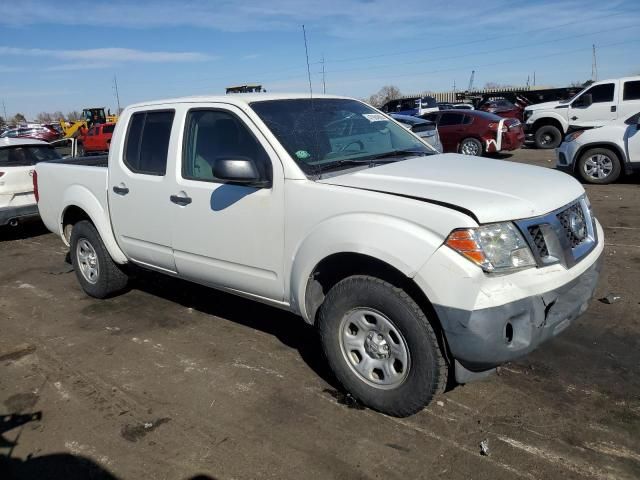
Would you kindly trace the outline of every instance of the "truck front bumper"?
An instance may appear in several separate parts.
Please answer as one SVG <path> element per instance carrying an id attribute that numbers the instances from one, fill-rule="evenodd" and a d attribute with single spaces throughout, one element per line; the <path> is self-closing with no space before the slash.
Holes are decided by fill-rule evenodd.
<path id="1" fill-rule="evenodd" d="M 472 372 L 482 372 L 518 358 L 532 351 L 542 343 L 563 331 L 580 315 L 586 310 L 597 286 L 602 261 L 602 256 L 579 276 L 567 284 L 540 294 L 528 297 L 499 306 L 472 311 L 434 305 L 441 321 L 450 350 L 455 359 L 466 369 Z"/>
<path id="2" fill-rule="evenodd" d="M 8 224 L 13 220 L 17 220 L 19 221 L 34 218 L 39 216 L 38 206 L 35 204 L 31 205 L 27 205 L 15 207 L 10 207 L 0 208 L 0 226 L 4 226 Z"/>
<path id="3" fill-rule="evenodd" d="M 592 251 L 571 268 L 556 264 L 540 268 L 532 268 L 505 275 L 486 274 L 460 255 L 447 247 L 441 247 L 420 270 L 414 279 L 430 300 L 441 325 L 458 382 L 465 383 L 484 376 L 500 365 L 528 354 L 545 341 L 565 330 L 587 307 L 594 294 L 601 269 L 604 238 L 602 228 L 596 220 L 598 242 Z"/>

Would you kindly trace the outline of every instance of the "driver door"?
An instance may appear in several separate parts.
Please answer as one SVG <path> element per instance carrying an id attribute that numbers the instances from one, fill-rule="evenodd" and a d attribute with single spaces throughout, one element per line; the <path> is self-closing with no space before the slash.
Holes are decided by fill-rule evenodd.
<path id="1" fill-rule="evenodd" d="M 568 118 L 572 127 L 592 127 L 601 126 L 617 118 L 618 90 L 616 81 L 593 86 L 577 98 L 571 104 Z M 589 105 L 584 104 L 585 95 L 591 95 L 593 102 Z"/>

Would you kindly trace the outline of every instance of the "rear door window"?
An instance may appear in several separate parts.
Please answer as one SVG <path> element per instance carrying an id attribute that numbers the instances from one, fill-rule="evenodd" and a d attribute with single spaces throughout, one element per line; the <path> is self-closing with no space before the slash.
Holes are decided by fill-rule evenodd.
<path id="1" fill-rule="evenodd" d="M 31 166 L 40 161 L 60 159 L 61 157 L 54 149 L 54 148 L 47 145 L 38 146 L 23 146 L 9 147 L 0 149 L 0 167 L 14 167 Z"/>
<path id="2" fill-rule="evenodd" d="M 462 123 L 463 114 L 444 112 L 441 117 L 439 121 L 438 126 L 447 126 L 458 125 Z"/>
<path id="3" fill-rule="evenodd" d="M 624 83 L 623 94 L 623 101 L 634 100 L 640 100 L 640 81 L 628 81 Z"/>
<path id="4" fill-rule="evenodd" d="M 169 142 L 175 111 L 150 111 L 136 113 L 132 115 L 129 125 L 125 147 L 124 162 L 132 172 L 151 175 L 165 176 Z"/>

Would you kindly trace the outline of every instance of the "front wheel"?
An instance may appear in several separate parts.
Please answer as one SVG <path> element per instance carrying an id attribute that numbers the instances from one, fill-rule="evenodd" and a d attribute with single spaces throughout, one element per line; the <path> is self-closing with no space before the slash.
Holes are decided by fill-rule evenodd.
<path id="1" fill-rule="evenodd" d="M 74 225 L 71 235 L 70 243 L 71 249 L 71 260 L 78 280 L 84 292 L 90 296 L 102 299 L 110 296 L 124 289 L 128 282 L 128 276 L 111 258 L 94 225 L 88 221 L 80 221 Z"/>
<path id="2" fill-rule="evenodd" d="M 436 394 L 442 392 L 446 385 L 448 368 L 439 346 L 433 329 L 422 310 L 406 292 L 377 278 L 366 276 L 353 276 L 341 281 L 330 290 L 321 308 L 318 325 L 326 358 L 336 377 L 343 387 L 363 404 L 388 415 L 402 417 L 414 414 L 426 406 Z"/>
<path id="3" fill-rule="evenodd" d="M 583 181 L 594 184 L 608 184 L 614 182 L 619 178 L 622 169 L 620 161 L 617 155 L 611 150 L 604 148 L 596 148 L 586 151 L 580 158 L 577 165 L 577 170 L 578 174 Z"/>
<path id="4" fill-rule="evenodd" d="M 535 144 L 537 148 L 542 149 L 553 149 L 558 147 L 562 141 L 562 134 L 560 130 L 556 127 L 552 125 L 546 125 L 537 129 L 535 136 Z"/>

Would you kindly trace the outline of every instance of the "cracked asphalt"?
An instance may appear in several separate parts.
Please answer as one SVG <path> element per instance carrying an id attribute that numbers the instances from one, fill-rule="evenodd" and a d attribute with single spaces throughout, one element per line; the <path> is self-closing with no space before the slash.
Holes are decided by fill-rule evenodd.
<path id="1" fill-rule="evenodd" d="M 102 301 L 84 296 L 66 260 L 67 250 L 58 238 L 36 223 L 17 229 L 0 229 L 0 478 L 208 479 L 298 478 L 561 479 L 636 479 L 640 477 L 640 197 L 638 177 L 614 185 L 585 187 L 606 234 L 605 263 L 596 297 L 619 296 L 611 305 L 595 299 L 586 313 L 559 336 L 524 359 L 507 365 L 486 381 L 449 390 L 418 415 L 404 419 L 391 418 L 360 407 L 338 391 L 323 362 L 315 331 L 291 314 L 182 281 L 149 273 L 141 275 L 126 294 Z M 523 149 L 501 159 L 551 167 L 553 152 Z M 480 442 L 487 441 L 488 455 L 481 455 Z"/>

